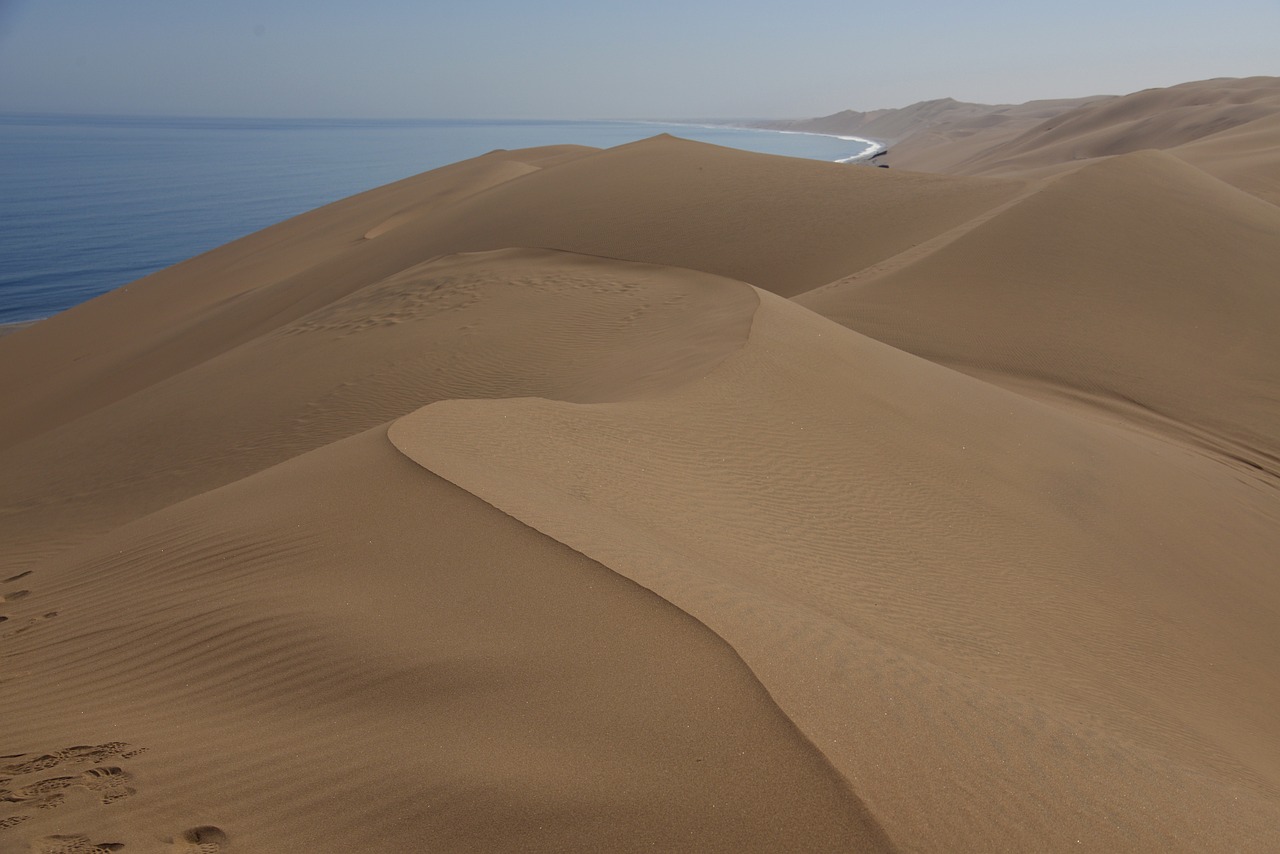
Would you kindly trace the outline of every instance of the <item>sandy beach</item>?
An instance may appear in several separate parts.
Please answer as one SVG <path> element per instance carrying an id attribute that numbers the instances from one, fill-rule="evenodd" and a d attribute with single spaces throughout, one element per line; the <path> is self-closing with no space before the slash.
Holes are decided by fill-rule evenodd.
<path id="1" fill-rule="evenodd" d="M 1213 79 L 1126 95 L 986 108 L 954 102 L 831 117 L 795 129 L 886 139 L 888 169 L 753 154 L 664 136 L 605 150 L 570 145 L 489 153 L 333 203 L 181 263 L 0 338 L 0 854 L 570 851 L 1266 852 L 1280 848 L 1280 78 Z"/>

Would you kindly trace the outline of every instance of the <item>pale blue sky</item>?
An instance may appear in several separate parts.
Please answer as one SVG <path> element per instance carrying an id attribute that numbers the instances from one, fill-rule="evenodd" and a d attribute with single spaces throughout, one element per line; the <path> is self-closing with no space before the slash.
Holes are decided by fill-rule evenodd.
<path id="1" fill-rule="evenodd" d="M 944 96 L 991 103 L 1126 92 L 1217 76 L 1280 75 L 1280 0 L 1063 2 L 868 2 L 734 0 L 621 2 L 573 0 L 367 0 L 363 3 L 305 0 L 0 0 L 0 111 L 243 116 L 579 118 L 776 117 L 821 115 L 846 108 L 873 109 Z"/>

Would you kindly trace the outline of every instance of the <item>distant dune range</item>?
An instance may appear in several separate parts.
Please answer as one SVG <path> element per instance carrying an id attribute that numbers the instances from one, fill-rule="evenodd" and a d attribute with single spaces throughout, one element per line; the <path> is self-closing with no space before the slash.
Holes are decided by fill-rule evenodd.
<path id="1" fill-rule="evenodd" d="M 1213 80 L 1127 96 L 991 108 L 945 102 L 824 120 L 829 130 L 895 138 L 888 170 L 756 155 L 661 136 L 605 151 L 571 146 L 492 153 L 341 201 L 269 228 L 0 339 L 0 852 L 593 851 L 1266 851 L 1280 849 L 1280 142 L 1280 79 Z"/>
<path id="2" fill-rule="evenodd" d="M 1057 172 L 1075 166 L 1078 161 L 1151 149 L 1161 149 L 1271 203 L 1280 202 L 1280 155 L 1274 143 L 1280 128 L 1280 77 L 1204 80 L 1127 95 L 1029 102 L 1021 105 L 970 104 L 947 99 L 924 102 L 906 108 L 866 112 L 847 111 L 818 119 L 760 123 L 770 127 L 836 134 L 861 134 L 888 142 L 890 150 L 883 160 L 898 168 L 964 175 L 997 175 Z"/>

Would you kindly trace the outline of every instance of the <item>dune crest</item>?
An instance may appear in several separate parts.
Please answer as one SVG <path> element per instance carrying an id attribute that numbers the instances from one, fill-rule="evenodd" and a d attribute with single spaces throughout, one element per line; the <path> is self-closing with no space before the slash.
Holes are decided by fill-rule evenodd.
<path id="1" fill-rule="evenodd" d="M 1275 600 L 1277 581 L 1257 569 L 1280 541 L 1272 504 L 1215 463 L 1163 447 L 1052 410 L 848 332 L 800 307 L 763 293 L 749 343 L 707 376 L 658 397 L 582 407 L 536 399 L 440 402 L 394 422 L 389 437 L 406 455 L 501 509 L 653 590 L 710 626 L 742 655 L 782 707 L 853 785 L 896 843 L 913 850 L 1044 847 L 1055 836 L 1095 848 L 1236 845 L 1248 847 L 1276 839 L 1271 793 L 1280 781 L 1280 753 L 1263 753 L 1259 717 L 1277 684 L 1259 670 L 1222 668 L 1261 641 L 1280 650 L 1272 613 L 1256 603 Z M 1199 538 L 1133 533 L 1167 524 L 1176 530 L 1234 529 L 1248 540 L 1229 561 Z M 1195 568 L 1210 559 L 1242 596 L 1209 596 Z M 1218 679 L 1258 691 L 1220 706 L 1203 693 Z M 1172 623 L 1134 622 L 1136 605 L 1156 596 Z M 982 791 L 1006 805 L 999 813 L 975 809 L 963 792 Z M 1033 783 L 1019 769 L 1049 766 L 1058 772 Z M 1137 780 L 1157 780 L 1159 788 L 1141 786 L 1141 812 L 1129 800 Z M 1016 763 L 992 766 L 991 751 Z"/>
<path id="2" fill-rule="evenodd" d="M 483 173 L 471 176 L 464 185 L 442 191 L 426 201 L 419 202 L 394 213 L 390 217 L 374 226 L 362 236 L 367 240 L 373 240 L 447 203 L 459 201 L 499 185 L 539 170 L 539 166 L 529 162 L 513 160 L 500 160 L 495 162 Z"/>
<path id="3" fill-rule="evenodd" d="M 757 298 L 748 286 L 703 274 L 538 250 L 505 250 L 489 253 L 453 256 L 410 267 L 135 394 L 0 452 L 7 477 L 0 483 L 0 529 L 15 570 L 105 530 L 448 397 L 543 395 L 570 400 L 612 399 L 622 389 L 638 394 L 700 371 L 745 340 Z M 263 308 L 246 299 L 240 310 L 246 314 Z"/>

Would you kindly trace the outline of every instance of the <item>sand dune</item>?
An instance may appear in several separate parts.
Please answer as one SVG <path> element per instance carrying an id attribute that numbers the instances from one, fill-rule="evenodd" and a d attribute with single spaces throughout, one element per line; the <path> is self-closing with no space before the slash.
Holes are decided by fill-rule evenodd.
<path id="1" fill-rule="evenodd" d="M 1057 179 L 927 255 L 892 261 L 796 298 L 800 303 L 847 326 L 924 357 L 998 382 L 1037 385 L 1042 393 L 1081 397 L 1157 429 L 1169 431 L 1271 472 L 1280 472 L 1280 421 L 1276 418 L 1274 391 L 1280 387 L 1280 210 L 1160 152 L 1142 152 L 1097 162 Z"/>
<path id="2" fill-rule="evenodd" d="M 403 246 L 449 252 L 532 246 L 696 269 L 736 278 L 787 296 L 805 290 L 959 223 L 1013 196 L 1021 184 L 918 175 L 889 182 L 881 174 L 832 164 L 732 151 L 664 136 L 583 157 L 474 196 L 435 215 L 405 225 L 381 238 L 389 246 L 369 248 L 378 254 Z"/>
<path id="3" fill-rule="evenodd" d="M 447 258 L 409 268 L 183 372 L 5 451 L 1 532 L 19 568 L 90 536 L 447 397 L 540 395 L 573 400 L 606 399 L 625 382 L 642 389 L 657 381 L 656 368 L 677 379 L 744 340 L 755 297 L 745 285 L 687 271 L 668 271 L 659 279 L 652 267 L 530 250 L 503 250 L 493 254 Z M 275 310 L 269 289 L 267 295 L 248 294 L 244 312 Z M 732 330 L 708 335 L 707 326 Z"/>
<path id="4" fill-rule="evenodd" d="M 1025 850 L 1058 832 L 1094 849 L 1264 839 L 1273 828 L 1265 794 L 1280 780 L 1280 753 L 1259 754 L 1256 728 L 1279 684 L 1243 662 L 1280 651 L 1273 610 L 1280 580 L 1258 570 L 1280 542 L 1273 500 L 1223 466 L 1057 413 L 838 328 L 793 304 L 763 295 L 749 344 L 701 381 L 639 401 L 584 407 L 541 400 L 453 401 L 428 407 L 391 425 L 390 439 L 411 457 L 512 515 L 654 590 L 710 626 L 737 648 L 782 706 L 866 798 L 894 838 L 945 851 L 951 832 L 969 848 Z M 1211 560 L 1219 583 L 1240 584 L 1250 595 L 1205 608 L 1206 582 L 1194 569 Z M 1205 539 L 1210 529 L 1247 531 L 1248 550 L 1225 556 Z M 976 811 L 962 792 L 980 791 L 1036 823 L 1009 823 L 1001 811 Z M 1141 817 L 1122 807 L 1136 779 L 1163 778 L 1162 792 L 1144 792 Z M 1225 705 L 1204 696 L 1208 679 L 1252 685 L 1254 699 L 1234 691 Z M 1134 620 L 1134 605 L 1155 598 L 1167 622 Z M 1051 766 L 1058 772 L 1029 787 L 1024 769 Z M 1220 821 L 1185 809 L 1211 801 Z M 1160 537 L 1139 533 L 1163 523 L 1172 530 Z M 1011 767 L 991 764 L 991 752 L 1013 759 Z"/>
<path id="5" fill-rule="evenodd" d="M 1280 199 L 1280 77 L 1210 79 L 1120 96 L 1094 96 L 1071 99 L 1040 100 L 1014 105 L 973 104 L 944 97 L 903 108 L 862 112 L 848 110 L 819 118 L 778 122 L 760 122 L 758 126 L 830 134 L 858 134 L 882 141 L 890 148 L 877 162 L 919 172 L 1030 178 L 1059 174 L 1090 160 L 1151 149 L 1167 151 L 1229 183 L 1274 204 Z"/>
<path id="6" fill-rule="evenodd" d="M 497 152 L 357 196 L 283 223 L 161 272 L 48 320 L 42 336 L 9 336 L 0 375 L 0 393 L 22 405 L 0 414 L 0 444 L 34 435 L 161 380 L 368 285 L 439 255 L 521 246 L 546 248 L 698 269 L 743 280 L 787 295 L 807 290 L 886 257 L 1011 197 L 1022 185 L 927 175 L 888 181 L 882 175 L 826 163 L 770 157 L 663 137 L 595 154 L 586 149 Z M 552 164 L 520 180 L 494 185 L 495 176 L 525 171 L 514 164 Z M 30 364 L 48 365 L 38 376 L 22 368 Z M 488 189 L 472 193 L 470 182 Z"/>
<path id="7" fill-rule="evenodd" d="M 279 324 L 275 312 L 306 313 L 307 305 L 264 306 L 271 287 L 347 256 L 367 232 L 408 208 L 416 209 L 430 201 L 466 197 L 474 180 L 488 185 L 503 163 L 540 160 L 551 155 L 591 151 L 575 147 L 531 150 L 518 154 L 499 152 L 437 170 L 361 194 L 289 220 L 142 279 L 42 322 L 40 335 L 10 336 L 0 368 L 0 395 L 16 403 L 0 414 L 0 447 L 33 435 L 115 401 L 249 340 Z M 410 266 L 403 257 L 390 258 L 384 268 L 395 273 Z M 369 282 L 342 283 L 349 291 Z M 326 292 L 315 303 L 321 305 L 333 296 Z M 254 303 L 248 310 L 241 309 L 246 297 Z"/>
<path id="8" fill-rule="evenodd" d="M 1272 204 L 1280 202 L 1280 157 L 1280 77 L 1257 77 L 1200 81 L 1112 98 L 1084 99 L 1066 109 L 1035 110 L 1037 101 L 1013 109 L 1004 121 L 978 119 L 940 124 L 920 123 L 911 128 L 905 140 L 894 146 L 889 160 L 895 167 L 962 175 L 1041 175 L 1058 173 L 1088 160 L 1152 149 L 1165 150 Z"/>
<path id="9" fill-rule="evenodd" d="M 1280 206 L 1280 138 L 1280 113 L 1179 146 L 1172 151 L 1179 158 L 1274 205 Z"/>
<path id="10" fill-rule="evenodd" d="M 794 728 L 724 642 L 662 601 L 445 485 L 414 474 L 373 425 L 445 395 L 542 395 L 585 401 L 648 392 L 698 373 L 744 341 L 757 299 L 748 286 L 695 273 L 528 250 L 508 250 L 418 266 L 50 434 L 50 450 L 28 441 L 10 461 L 10 491 L 48 496 L 5 517 L 11 547 L 40 531 L 47 546 L 116 529 L 57 560 L 31 561 L 5 625 L 15 626 L 10 654 L 26 668 L 3 713 L 17 742 L 56 755 L 62 741 L 126 744 L 85 761 L 57 760 L 9 780 L 17 793 L 5 818 L 32 835 L 90 823 L 95 842 L 123 838 L 144 847 L 154 829 L 215 825 L 253 850 L 291 850 L 291 845 L 381 850 L 563 849 L 590 845 L 728 850 L 800 839 L 816 850 L 881 845 L 881 833 L 840 777 Z M 41 789 L 98 759 L 118 761 L 119 799 L 131 798 L 125 822 L 97 808 L 89 793 L 50 804 Z M 113 712 L 83 728 L 80 705 L 55 701 L 73 686 Z M 768 811 L 783 784 L 791 804 L 785 821 Z M 63 659 L 65 646 L 96 638 L 88 649 Z M 568 649 L 584 657 L 579 678 L 564 657 Z M 583 697 L 566 716 L 557 702 L 567 695 Z M 634 620 L 635 636 L 618 635 L 619 621 Z M 411 740 L 393 720 L 416 720 Z M 226 793 L 218 781 L 239 778 L 246 784 Z M 675 622 L 661 629 L 649 612 Z"/>
<path id="11" fill-rule="evenodd" d="M 1084 105 L 1108 100 L 1107 95 L 1090 98 L 1043 100 L 1017 105 L 992 105 L 961 102 L 949 97 L 916 103 L 905 108 L 876 110 L 865 112 L 849 110 L 827 116 L 810 119 L 756 123 L 760 127 L 826 134 L 861 134 L 892 145 L 928 134 L 935 143 L 942 138 L 954 142 L 978 130 L 1008 130 L 1024 128 Z"/>
<path id="12" fill-rule="evenodd" d="M 1128 153 L 1148 148 L 1172 148 L 1277 114 L 1280 109 L 1280 78 L 1251 78 L 1242 80 L 1215 80 L 1145 91 L 1084 106 L 1045 121 L 1003 145 L 993 147 L 969 163 L 961 164 L 957 171 L 988 173 L 1012 167 L 1018 168 Z"/>
<path id="13" fill-rule="evenodd" d="M 998 177 L 914 174 L 747 154 L 663 137 L 604 151 L 569 146 L 490 154 L 320 208 L 0 339 L 0 852 L 591 851 L 1268 851 L 1280 848 L 1280 351 L 1280 235 L 1265 81 L 1210 81 L 1171 92 L 939 120 L 931 146 L 970 158 L 986 133 Z"/>
<path id="14" fill-rule="evenodd" d="M 10 661 L 22 662 L 5 691 L 6 740 L 25 753 L 3 761 L 33 767 L 4 783 L 15 795 L 0 806 L 5 819 L 28 817 L 5 830 L 8 840 L 82 834 L 94 843 L 125 842 L 125 851 L 206 850 L 183 844 L 182 831 L 215 826 L 240 851 L 409 851 L 782 848 L 794 842 L 810 850 L 875 849 L 880 835 L 842 778 L 775 707 L 759 683 L 721 640 L 661 599 L 411 465 L 376 429 L 133 523 L 22 580 L 31 593 L 9 620 L 28 630 L 4 641 Z M 101 755 L 62 758 L 69 745 L 88 744 Z M 113 789 L 99 789 L 93 771 L 111 767 Z M 27 622 L 52 605 L 57 618 Z"/>

